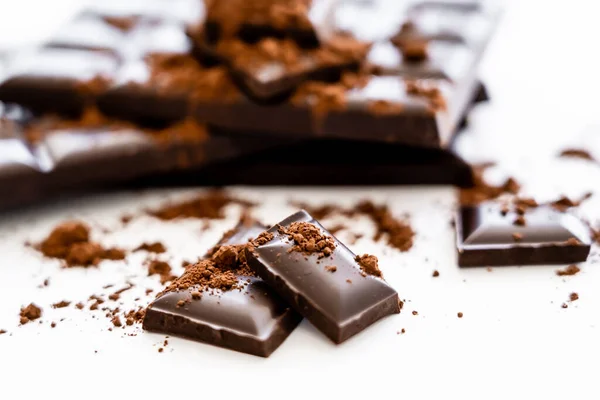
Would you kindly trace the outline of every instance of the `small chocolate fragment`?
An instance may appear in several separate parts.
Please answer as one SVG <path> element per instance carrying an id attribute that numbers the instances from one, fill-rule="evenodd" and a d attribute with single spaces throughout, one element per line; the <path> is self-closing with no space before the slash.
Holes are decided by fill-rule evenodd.
<path id="1" fill-rule="evenodd" d="M 556 273 L 557 276 L 571 276 L 575 275 L 580 272 L 580 268 L 573 264 L 562 270 L 557 270 Z"/>
<path id="2" fill-rule="evenodd" d="M 194 270 L 201 264 L 216 258 L 220 260 L 231 259 L 232 247 L 247 245 L 248 241 L 263 232 L 265 227 L 257 222 L 249 226 L 241 223 L 234 230 L 227 232 L 216 247 L 209 252 L 204 260 L 187 268 L 185 273 L 178 279 L 148 307 L 143 325 L 146 330 L 172 335 L 177 335 L 250 354 L 267 357 L 281 344 L 300 322 L 301 317 L 287 306 L 271 288 L 258 278 L 246 275 L 238 275 L 237 269 L 232 269 L 229 274 L 211 275 L 210 270 L 205 270 L 208 288 L 204 288 L 193 283 L 202 281 L 202 276 L 196 276 Z M 220 251 L 224 246 L 228 249 Z M 235 258 L 239 260 L 239 252 Z M 244 271 L 245 267 L 238 270 Z"/>
<path id="3" fill-rule="evenodd" d="M 513 211 L 504 216 L 500 211 L 501 205 L 496 202 L 486 202 L 476 206 L 467 206 L 460 209 L 456 222 L 458 257 L 459 266 L 475 266 L 526 265 L 543 264 L 565 264 L 582 262 L 586 260 L 590 250 L 590 239 L 588 230 L 584 224 L 574 216 L 561 213 L 547 206 L 541 206 L 526 212 L 527 225 L 514 225 L 512 221 L 516 216 Z M 519 234 L 520 240 L 515 241 L 515 234 Z"/>
<path id="4" fill-rule="evenodd" d="M 368 326 L 387 315 L 400 312 L 398 293 L 380 278 L 363 273 L 355 255 L 345 246 L 332 236 L 313 218 L 305 211 L 299 211 L 268 230 L 273 236 L 273 240 L 245 251 L 249 265 L 295 309 L 309 320 L 335 343 L 340 343 L 363 330 Z M 322 252 L 316 251 L 308 255 L 295 250 L 297 245 L 285 232 L 298 224 L 310 224 L 319 231 L 319 236 L 333 241 L 333 252 L 323 260 L 319 261 L 319 257 L 323 256 Z M 337 266 L 335 273 L 328 272 L 320 263 L 325 262 Z"/>
<path id="5" fill-rule="evenodd" d="M 33 302 L 25 307 L 21 308 L 20 315 L 20 321 L 21 325 L 27 324 L 28 322 L 36 320 L 40 318 L 42 314 L 42 309 L 36 306 Z"/>

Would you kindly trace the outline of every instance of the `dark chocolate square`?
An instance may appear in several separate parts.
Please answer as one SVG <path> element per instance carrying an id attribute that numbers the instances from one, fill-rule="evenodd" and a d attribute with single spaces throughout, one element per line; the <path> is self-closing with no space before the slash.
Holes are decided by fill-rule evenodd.
<path id="1" fill-rule="evenodd" d="M 528 210 L 524 215 L 525 225 L 514 223 L 518 216 L 515 212 L 503 213 L 501 205 L 496 202 L 487 202 L 476 206 L 462 207 L 459 211 L 456 221 L 458 264 L 463 267 L 476 266 L 527 265 L 544 264 L 564 264 L 585 262 L 590 250 L 590 242 L 589 231 L 585 224 L 569 213 L 562 213 L 547 206 L 542 206 Z"/>
<path id="2" fill-rule="evenodd" d="M 363 330 L 381 318 L 401 311 L 397 292 L 382 279 L 362 273 L 353 253 L 343 244 L 334 238 L 336 246 L 331 256 L 318 259 L 316 255 L 308 255 L 291 250 L 294 245 L 287 236 L 279 231 L 280 227 L 288 227 L 295 222 L 307 222 L 316 226 L 327 236 L 332 236 L 310 215 L 305 211 L 298 211 L 267 231 L 274 235 L 273 239 L 266 244 L 256 247 L 254 251 L 247 251 L 248 264 L 298 312 L 304 316 L 335 343 L 340 343 Z M 334 273 L 326 266 L 336 266 Z"/>

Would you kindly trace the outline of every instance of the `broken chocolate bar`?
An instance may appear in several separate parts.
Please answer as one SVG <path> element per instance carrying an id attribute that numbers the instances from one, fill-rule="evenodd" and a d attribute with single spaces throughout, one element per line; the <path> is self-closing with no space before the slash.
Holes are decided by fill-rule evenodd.
<path id="1" fill-rule="evenodd" d="M 467 206 L 460 209 L 456 222 L 458 262 L 461 267 L 483 266 L 554 264 L 571 264 L 585 261 L 590 251 L 590 240 L 588 228 L 573 215 L 559 212 L 546 205 L 530 209 L 523 215 L 505 209 L 497 202 L 486 202 L 475 206 Z"/>
<path id="2" fill-rule="evenodd" d="M 247 263 L 297 311 L 305 317 L 335 343 L 341 343 L 387 315 L 399 313 L 401 308 L 397 292 L 378 276 L 372 275 L 370 270 L 362 268 L 355 254 L 330 234 L 305 211 L 300 211 L 287 218 L 267 231 L 257 239 L 256 248 L 246 248 Z"/>
<path id="3" fill-rule="evenodd" d="M 206 289 L 191 280 L 187 289 L 178 289 L 177 279 L 172 289 L 168 289 L 148 306 L 143 324 L 144 329 L 169 335 L 175 335 L 250 354 L 266 357 L 275 351 L 300 322 L 301 317 L 281 300 L 279 296 L 261 280 L 253 276 L 235 275 L 235 288 L 226 289 L 212 288 Z M 226 234 L 217 247 L 243 245 L 264 231 L 265 227 L 257 223 L 246 225 L 240 223 L 233 231 Z M 194 266 L 188 266 L 186 271 L 178 280 L 182 281 Z"/>

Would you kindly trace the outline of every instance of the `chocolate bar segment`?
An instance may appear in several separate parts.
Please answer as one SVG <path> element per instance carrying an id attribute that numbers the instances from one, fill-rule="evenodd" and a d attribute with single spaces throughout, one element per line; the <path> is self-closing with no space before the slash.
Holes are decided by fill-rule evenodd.
<path id="1" fill-rule="evenodd" d="M 143 324 L 145 330 L 171 335 L 175 335 L 258 356 L 267 357 L 276 350 L 295 328 L 301 320 L 300 315 L 287 306 L 273 290 L 257 277 L 238 276 L 238 281 L 242 282 L 243 288 L 223 291 L 216 289 L 199 292 L 197 287 L 193 286 L 186 290 L 168 291 L 162 294 L 148 306 Z M 264 231 L 265 227 L 257 223 L 248 226 L 241 223 L 221 241 L 219 245 L 243 245 Z"/>
<path id="2" fill-rule="evenodd" d="M 566 264 L 584 262 L 590 251 L 589 229 L 578 219 L 569 213 L 562 213 L 547 206 L 542 206 L 528 210 L 524 215 L 506 209 L 497 202 L 486 202 L 479 205 L 462 207 L 456 220 L 458 259 L 459 265 L 464 267 L 483 266 L 552 264 Z"/>
<path id="3" fill-rule="evenodd" d="M 268 230 L 273 239 L 253 249 L 246 249 L 246 255 L 249 265 L 298 312 L 304 316 L 335 343 L 341 343 L 385 316 L 400 312 L 400 305 L 397 292 L 382 279 L 364 272 L 356 260 L 356 256 L 345 246 L 331 235 L 305 211 L 299 211 Z M 321 252 L 307 253 L 298 248 L 298 243 L 291 239 L 285 231 L 303 223 L 307 224 L 320 232 L 323 238 L 331 246 L 323 248 L 313 242 L 313 247 L 320 248 Z"/>

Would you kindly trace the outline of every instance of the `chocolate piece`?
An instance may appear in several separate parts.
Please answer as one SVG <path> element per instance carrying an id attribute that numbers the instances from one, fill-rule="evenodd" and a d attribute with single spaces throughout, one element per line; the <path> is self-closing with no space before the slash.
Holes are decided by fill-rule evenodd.
<path id="1" fill-rule="evenodd" d="M 234 75 L 238 84 L 250 97 L 260 100 L 268 100 L 287 95 L 302 82 L 309 80 L 338 81 L 343 70 L 357 70 L 368 50 L 369 46 L 354 39 L 340 35 L 331 39 L 325 44 L 315 49 L 303 49 L 291 40 L 279 40 L 271 38 L 263 39 L 255 44 L 248 44 L 238 40 L 230 40 L 222 41 L 214 46 L 210 46 L 204 43 L 199 38 L 195 39 L 195 54 L 201 57 L 207 57 L 219 60 L 227 65 Z"/>
<path id="2" fill-rule="evenodd" d="M 240 155 L 247 151 L 254 151 L 277 143 L 249 137 L 235 138 L 223 133 L 212 134 L 203 127 L 191 121 L 180 123 L 161 129 L 152 129 L 101 119 L 90 125 L 84 120 L 63 120 L 52 117 L 30 118 L 19 120 L 26 113 L 18 112 L 14 119 L 3 119 L 0 125 L 0 180 L 0 190 L 10 191 L 11 196 L 0 196 L 0 208 L 20 206 L 36 201 L 46 200 L 53 196 L 67 192 L 95 189 L 108 183 L 114 185 L 144 176 L 158 175 L 180 170 L 197 168 L 208 163 Z"/>
<path id="3" fill-rule="evenodd" d="M 242 352 L 267 357 L 281 344 L 300 322 L 301 317 L 287 306 L 271 288 L 257 277 L 237 276 L 238 281 L 244 281 L 248 284 L 239 290 L 222 291 L 218 290 L 201 292 L 201 297 L 193 286 L 186 290 L 166 292 L 149 305 L 142 325 L 146 330 L 185 337 Z M 248 226 L 241 224 L 221 240 L 220 245 L 233 245 L 244 244 L 264 231 L 265 227 L 257 223 Z M 183 301 L 185 305 L 177 307 Z"/>
<path id="4" fill-rule="evenodd" d="M 523 217 L 526 225 L 517 225 L 513 223 L 519 215 L 513 211 L 503 214 L 499 202 L 484 202 L 477 206 L 462 207 L 456 220 L 458 264 L 463 267 L 476 266 L 525 265 L 544 264 L 567 264 L 585 261 L 590 251 L 590 240 L 588 230 L 584 224 L 573 215 L 558 212 L 550 207 L 542 206 L 528 210 Z M 520 239 L 516 242 L 514 234 L 519 234 Z"/>
<path id="5" fill-rule="evenodd" d="M 305 211 L 300 211 L 287 218 L 267 231 L 274 237 L 251 250 L 247 248 L 246 255 L 249 265 L 297 311 L 309 320 L 335 343 L 341 343 L 383 317 L 401 311 L 397 292 L 382 279 L 362 273 L 355 254 L 329 234 L 324 228 Z M 297 232 L 291 240 L 288 234 L 300 225 L 309 226 L 327 239 L 313 238 L 312 244 L 296 240 Z M 320 246 L 329 239 L 333 245 L 333 250 L 328 246 Z M 336 266 L 336 273 L 332 273 L 325 266 Z M 315 235 L 302 233 L 304 240 Z M 320 250 L 311 252 L 311 246 Z"/>

